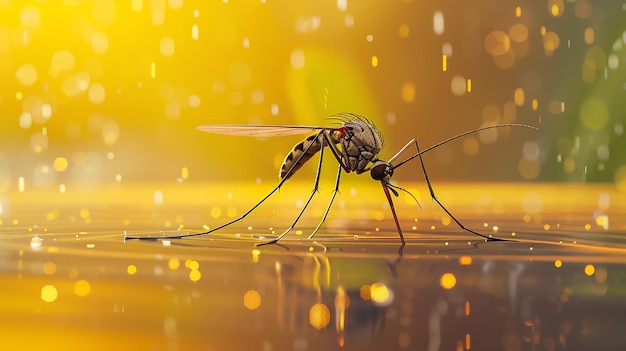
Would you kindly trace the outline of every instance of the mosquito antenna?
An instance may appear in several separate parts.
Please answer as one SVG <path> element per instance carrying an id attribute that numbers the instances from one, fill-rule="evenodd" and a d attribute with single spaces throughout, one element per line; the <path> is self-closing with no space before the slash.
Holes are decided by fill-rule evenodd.
<path id="1" fill-rule="evenodd" d="M 387 183 L 387 186 L 392 189 L 396 189 L 404 192 L 410 196 L 416 203 L 420 209 L 421 210 L 423 209 L 420 202 L 418 200 L 412 193 L 405 189 L 396 185 L 392 185 L 391 183 Z M 398 193 L 394 191 L 394 193 L 396 196 L 397 198 L 398 194 Z"/>
<path id="2" fill-rule="evenodd" d="M 394 166 L 392 167 L 395 169 L 417 157 L 425 153 L 443 145 L 454 140 L 470 134 L 494 128 L 509 127 L 519 127 L 531 129 L 538 130 L 538 128 L 533 126 L 523 124 L 509 123 L 504 124 L 492 125 L 478 128 L 461 133 L 457 135 L 444 140 L 423 150 L 420 152 L 411 156 L 410 157 Z"/>

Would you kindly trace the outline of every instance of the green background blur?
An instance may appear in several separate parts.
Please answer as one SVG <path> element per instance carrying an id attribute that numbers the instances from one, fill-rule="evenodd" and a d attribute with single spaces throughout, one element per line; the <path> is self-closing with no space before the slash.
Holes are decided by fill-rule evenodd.
<path id="1" fill-rule="evenodd" d="M 432 180 L 467 181 L 613 181 L 626 192 L 624 124 L 626 117 L 626 9 L 619 1 L 323 1 L 253 0 L 247 1 L 111 0 L 21 1 L 0 0 L 0 193 L 24 185 L 26 189 L 99 185 L 117 182 L 263 180 L 274 181 L 283 158 L 300 137 L 258 139 L 207 134 L 195 130 L 195 126 L 214 123 L 312 125 L 328 125 L 327 117 L 338 112 L 355 112 L 369 117 L 386 136 L 382 158 L 388 158 L 412 138 L 417 138 L 423 148 L 460 132 L 489 124 L 513 122 L 537 126 L 541 130 L 505 129 L 469 136 L 431 152 L 425 158 Z M 422 181 L 417 162 L 398 171 L 396 179 Z M 311 165 L 302 169 L 299 179 L 312 177 L 315 166 Z M 329 156 L 326 176 L 333 178 L 335 167 Z"/>

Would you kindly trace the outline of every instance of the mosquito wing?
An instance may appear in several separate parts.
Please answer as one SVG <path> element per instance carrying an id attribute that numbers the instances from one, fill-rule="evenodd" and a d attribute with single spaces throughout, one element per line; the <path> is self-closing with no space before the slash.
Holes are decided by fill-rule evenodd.
<path id="1" fill-rule="evenodd" d="M 228 135 L 241 136 L 267 137 L 278 136 L 285 136 L 309 133 L 321 130 L 337 130 L 338 128 L 327 127 L 309 126 L 267 125 L 249 125 L 227 124 L 215 124 L 213 125 L 206 125 L 197 127 L 196 129 L 205 132 Z"/>

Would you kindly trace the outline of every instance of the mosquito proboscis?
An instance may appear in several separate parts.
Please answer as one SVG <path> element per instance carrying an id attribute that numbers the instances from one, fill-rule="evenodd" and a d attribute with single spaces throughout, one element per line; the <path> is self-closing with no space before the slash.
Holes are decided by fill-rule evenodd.
<path id="1" fill-rule="evenodd" d="M 318 190 L 325 147 L 329 149 L 339 164 L 335 181 L 335 185 L 328 204 L 320 222 L 308 237 L 310 240 L 318 232 L 327 217 L 338 192 L 342 170 L 348 173 L 353 172 L 360 174 L 368 171 L 374 180 L 380 181 L 394 219 L 402 245 L 406 244 L 391 194 L 397 197 L 400 191 L 408 194 L 419 204 L 416 198 L 407 190 L 390 183 L 394 170 L 418 157 L 431 197 L 442 209 L 462 230 L 480 237 L 487 241 L 501 241 L 506 240 L 485 235 L 464 226 L 443 204 L 436 196 L 427 172 L 422 156 L 425 153 L 461 137 L 493 128 L 516 127 L 538 130 L 538 128 L 524 124 L 508 123 L 485 126 L 467 131 L 451 137 L 421 151 L 416 138 L 411 140 L 386 162 L 378 157 L 383 145 L 383 136 L 369 119 L 353 113 L 340 113 L 329 118 L 340 123 L 337 127 L 261 125 L 220 124 L 201 126 L 196 129 L 201 131 L 219 134 L 262 137 L 291 135 L 314 132 L 295 146 L 285 159 L 279 174 L 280 181 L 271 191 L 241 216 L 221 225 L 205 231 L 175 235 L 154 236 L 126 236 L 125 239 L 157 240 L 162 239 L 179 239 L 210 234 L 244 219 L 272 195 L 309 159 L 319 152 L 319 159 L 313 188 L 310 195 L 292 224 L 273 240 L 257 244 L 257 246 L 276 243 L 294 228 Z M 394 163 L 414 145 L 415 152 L 400 162 Z"/>

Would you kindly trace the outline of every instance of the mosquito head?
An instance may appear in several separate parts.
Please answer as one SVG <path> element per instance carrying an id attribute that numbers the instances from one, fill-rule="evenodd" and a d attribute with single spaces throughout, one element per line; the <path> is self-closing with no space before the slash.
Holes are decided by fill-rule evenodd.
<path id="1" fill-rule="evenodd" d="M 391 164 L 387 162 L 379 160 L 376 160 L 370 169 L 370 174 L 372 179 L 386 182 L 390 179 L 393 174 L 393 168 Z"/>
<path id="2" fill-rule="evenodd" d="M 378 129 L 368 120 L 364 117 L 352 114 L 340 114 L 333 117 L 343 122 L 343 125 L 338 129 L 342 132 L 339 142 L 341 145 L 341 154 L 343 161 L 347 167 L 345 168 L 358 174 L 362 173 L 368 170 L 368 165 L 372 163 L 380 152 L 383 145 L 383 139 Z"/>

